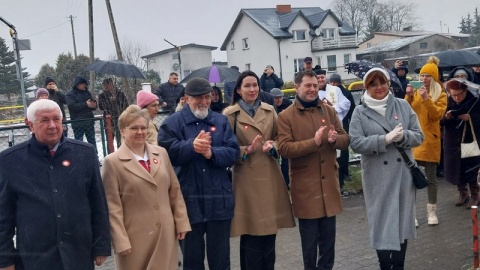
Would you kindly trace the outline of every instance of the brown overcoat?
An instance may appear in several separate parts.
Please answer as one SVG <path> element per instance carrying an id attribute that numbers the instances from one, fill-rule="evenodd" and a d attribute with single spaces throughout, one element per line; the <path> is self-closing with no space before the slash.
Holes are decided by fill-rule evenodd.
<path id="1" fill-rule="evenodd" d="M 236 135 L 240 150 L 239 158 L 233 168 L 233 185 L 235 200 L 235 207 L 231 230 L 231 236 L 239 236 L 244 234 L 255 235 L 267 235 L 276 234 L 278 229 L 296 227 L 286 186 L 277 160 L 261 150 L 261 144 L 255 153 L 249 154 L 246 159 L 242 161 L 244 151 L 257 135 L 262 135 L 262 141 L 274 140 L 274 147 L 278 150 L 277 137 L 277 114 L 272 106 L 262 102 L 255 114 L 253 119 L 237 104 L 226 108 L 223 112 L 227 117 L 232 129 L 235 129 L 234 120 L 237 113 Z"/>
<path id="2" fill-rule="evenodd" d="M 336 149 L 347 149 L 349 142 L 349 137 L 342 127 L 341 122 L 334 108 L 319 101 L 317 107 L 309 108 L 304 108 L 296 98 L 293 104 L 278 115 L 278 133 L 279 151 L 281 155 L 289 158 L 289 163 L 291 186 L 292 203 L 295 216 L 304 219 L 311 219 L 334 216 L 342 212 L 342 203 L 338 175 L 338 164 L 336 160 Z M 321 126 L 327 126 L 320 147 L 315 144 L 314 135 Z M 327 142 L 329 126 L 333 125 L 338 134 L 335 144 Z"/>
<path id="3" fill-rule="evenodd" d="M 126 144 L 122 144 L 117 151 L 107 156 L 103 163 L 102 173 L 109 210 L 110 225 L 113 247 L 116 254 L 116 269 L 123 270 L 141 269 L 162 270 L 177 269 L 178 260 L 177 233 L 191 230 L 180 186 L 165 149 L 155 145 L 145 144 L 150 162 L 150 173 L 137 161 Z M 131 248 L 132 253 L 125 257 L 117 253 Z"/>

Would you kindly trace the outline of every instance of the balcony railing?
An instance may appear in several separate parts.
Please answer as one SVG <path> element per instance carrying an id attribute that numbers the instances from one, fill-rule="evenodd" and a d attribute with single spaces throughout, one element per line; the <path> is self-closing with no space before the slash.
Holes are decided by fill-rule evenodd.
<path id="1" fill-rule="evenodd" d="M 312 50 L 314 51 L 318 50 L 331 49 L 339 48 L 352 47 L 358 46 L 358 44 L 356 35 L 351 35 L 353 36 L 342 36 L 329 38 L 325 38 L 319 37 L 314 39 L 312 43 Z"/>

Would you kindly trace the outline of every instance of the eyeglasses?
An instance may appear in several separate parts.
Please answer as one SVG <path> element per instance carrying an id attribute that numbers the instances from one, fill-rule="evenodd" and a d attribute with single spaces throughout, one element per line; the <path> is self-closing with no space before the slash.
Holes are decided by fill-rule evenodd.
<path id="1" fill-rule="evenodd" d="M 130 129 L 128 130 L 135 132 L 142 131 L 140 132 L 145 132 L 147 131 L 147 127 L 145 126 L 132 126 L 127 128 Z"/>
<path id="2" fill-rule="evenodd" d="M 458 94 L 451 94 L 449 95 L 453 98 L 456 98 L 465 94 L 467 92 L 465 91 L 463 92 L 462 92 Z"/>

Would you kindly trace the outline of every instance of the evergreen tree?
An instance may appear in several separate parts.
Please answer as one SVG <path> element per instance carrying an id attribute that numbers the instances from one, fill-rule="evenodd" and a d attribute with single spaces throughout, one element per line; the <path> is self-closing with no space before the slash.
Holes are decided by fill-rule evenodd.
<path id="1" fill-rule="evenodd" d="M 55 68 L 49 65 L 49 64 L 46 64 L 42 65 L 39 72 L 35 78 L 35 85 L 40 88 L 41 87 L 45 87 L 44 82 L 45 84 L 45 79 L 47 76 L 52 77 L 56 79 L 56 73 Z"/>
<path id="2" fill-rule="evenodd" d="M 20 82 L 17 77 L 17 74 L 15 61 L 14 52 L 9 50 L 4 39 L 0 37 L 0 94 L 3 94 L 7 95 L 8 101 L 11 101 L 11 94 L 15 94 L 21 96 L 21 89 Z M 31 86 L 31 83 L 26 80 L 29 76 L 28 72 L 23 72 L 26 69 L 22 69 L 25 85 L 25 88 Z M 22 100 L 20 97 L 20 101 Z"/>

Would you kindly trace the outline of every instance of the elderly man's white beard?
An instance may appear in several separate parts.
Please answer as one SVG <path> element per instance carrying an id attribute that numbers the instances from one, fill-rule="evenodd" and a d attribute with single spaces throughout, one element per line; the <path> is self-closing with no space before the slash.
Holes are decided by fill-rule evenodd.
<path id="1" fill-rule="evenodd" d="M 195 116 L 199 119 L 203 119 L 207 117 L 208 115 L 208 108 L 202 109 L 201 109 L 198 108 L 191 112 L 195 115 L 193 116 Z"/>

